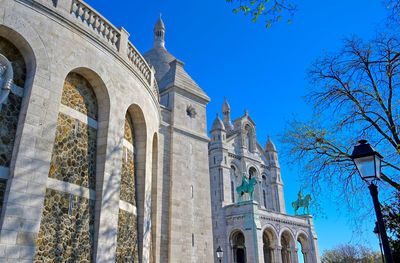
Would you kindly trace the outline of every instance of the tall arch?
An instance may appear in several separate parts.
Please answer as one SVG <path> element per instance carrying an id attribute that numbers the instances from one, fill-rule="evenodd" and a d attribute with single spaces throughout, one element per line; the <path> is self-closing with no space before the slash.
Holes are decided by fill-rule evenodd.
<path id="1" fill-rule="evenodd" d="M 9 176 L 10 168 L 13 158 L 13 152 L 16 145 L 17 129 L 19 122 L 19 118 L 22 107 L 25 91 L 31 87 L 33 75 L 35 71 L 35 63 L 33 51 L 24 39 L 17 33 L 5 27 L 0 27 L 0 55 L 2 58 L 0 64 L 0 155 L 0 214 L 2 214 L 3 201 L 6 196 L 6 189 Z M 2 90 L 7 87 L 9 91 Z"/>
<path id="2" fill-rule="evenodd" d="M 231 194 L 231 202 L 234 203 L 237 201 L 237 197 L 236 188 L 238 185 L 238 171 L 234 165 L 231 165 L 230 170 L 230 176 Z"/>
<path id="3" fill-rule="evenodd" d="M 230 240 L 230 244 L 231 246 L 233 259 L 232 259 L 234 263 L 247 263 L 246 252 L 245 237 L 242 231 L 238 230 L 236 230 L 231 233 Z"/>
<path id="4" fill-rule="evenodd" d="M 297 237 L 297 241 L 300 245 L 299 249 L 301 254 L 302 252 L 304 263 L 308 263 L 311 262 L 310 257 L 310 245 L 309 240 L 307 236 L 304 232 L 300 232 Z"/>
<path id="5" fill-rule="evenodd" d="M 143 247 L 143 230 L 145 182 L 146 143 L 147 137 L 146 124 L 142 110 L 136 105 L 131 105 L 126 112 L 124 125 L 123 152 L 121 173 L 120 196 L 120 204 L 118 216 L 118 226 L 116 256 L 116 262 L 141 262 Z"/>
<path id="6" fill-rule="evenodd" d="M 278 243 L 277 236 L 275 232 L 272 228 L 266 228 L 263 232 L 263 248 L 264 262 L 267 263 L 271 263 L 276 261 L 274 259 L 275 257 L 274 249 L 277 247 Z"/>
<path id="7" fill-rule="evenodd" d="M 293 258 L 298 256 L 296 255 L 294 255 L 295 245 L 294 239 L 292 235 L 289 231 L 290 230 L 284 230 L 281 234 L 280 238 L 281 250 L 281 257 L 282 263 L 293 263 Z"/>
<path id="8" fill-rule="evenodd" d="M 68 74 L 65 79 L 61 99 L 55 137 L 48 176 L 48 185 L 45 196 L 44 205 L 36 247 L 35 260 L 49 261 L 60 261 L 67 255 L 73 260 L 80 261 L 92 261 L 95 253 L 95 207 L 96 189 L 101 188 L 98 184 L 102 181 L 97 175 L 103 170 L 97 165 L 103 163 L 96 156 L 102 156 L 98 150 L 98 131 L 105 128 L 102 120 L 107 120 L 108 116 L 104 111 L 108 112 L 108 101 L 105 86 L 97 74 L 88 69 L 76 69 Z M 102 112 L 100 110 L 97 94 L 102 98 Z"/>

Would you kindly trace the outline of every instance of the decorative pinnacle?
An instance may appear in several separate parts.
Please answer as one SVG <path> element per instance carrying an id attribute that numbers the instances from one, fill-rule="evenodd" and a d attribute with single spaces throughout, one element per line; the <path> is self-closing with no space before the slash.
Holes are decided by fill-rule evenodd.
<path id="1" fill-rule="evenodd" d="M 248 110 L 246 108 L 245 113 L 245 115 L 248 116 Z"/>

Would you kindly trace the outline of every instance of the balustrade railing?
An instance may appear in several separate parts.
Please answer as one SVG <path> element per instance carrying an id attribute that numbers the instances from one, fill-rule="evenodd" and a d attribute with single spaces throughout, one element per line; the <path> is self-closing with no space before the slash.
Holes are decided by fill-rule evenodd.
<path id="1" fill-rule="evenodd" d="M 150 67 L 142 56 L 137 50 L 132 43 L 127 40 L 127 36 L 121 39 L 121 30 L 117 28 L 91 7 L 82 0 L 71 0 L 70 15 L 75 19 L 77 19 L 88 27 L 90 32 L 95 35 L 100 39 L 104 41 L 114 49 L 120 53 L 121 57 L 128 60 L 128 61 L 134 68 L 138 70 L 139 75 L 145 80 L 156 97 L 159 98 L 159 94 L 156 81 L 152 82 L 152 72 Z"/>
<path id="2" fill-rule="evenodd" d="M 127 49 L 129 61 L 141 72 L 143 76 L 150 85 L 152 84 L 151 81 L 151 71 L 149 66 L 145 60 L 132 44 L 133 43 L 128 42 L 128 49 Z"/>
<path id="3" fill-rule="evenodd" d="M 115 48 L 117 49 L 117 43 L 120 38 L 120 34 L 119 30 L 115 27 L 107 20 L 98 13 L 88 5 L 84 2 L 79 0 L 72 0 L 71 8 L 70 12 L 78 19 L 85 23 L 98 35 L 108 42 Z"/>

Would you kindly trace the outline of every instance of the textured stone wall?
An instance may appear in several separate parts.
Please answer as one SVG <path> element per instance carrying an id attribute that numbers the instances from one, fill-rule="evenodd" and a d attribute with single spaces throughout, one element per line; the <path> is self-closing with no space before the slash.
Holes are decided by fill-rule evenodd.
<path id="1" fill-rule="evenodd" d="M 76 73 L 70 73 L 66 78 L 64 84 L 62 99 L 61 103 L 86 115 L 93 119 L 97 120 L 98 109 L 96 97 L 92 87 L 86 79 L 80 75 Z"/>
<path id="2" fill-rule="evenodd" d="M 95 201 L 85 197 L 57 191 L 49 188 L 46 191 L 45 202 L 37 242 L 35 258 L 36 262 L 92 262 L 94 243 L 94 207 Z M 96 144 L 97 130 L 89 126 L 85 123 L 68 115 L 67 113 L 59 112 L 55 138 L 48 177 L 64 182 L 95 190 L 96 160 Z M 65 79 L 61 103 L 69 108 L 80 112 L 95 120 L 97 119 L 97 102 L 92 88 L 85 78 L 75 73 L 70 73 Z"/>
<path id="3" fill-rule="evenodd" d="M 118 232 L 117 239 L 117 254 L 116 263 L 138 263 L 139 261 L 138 251 L 137 234 L 137 219 L 135 215 L 127 212 L 119 208 Z"/>
<path id="4" fill-rule="evenodd" d="M 94 201 L 89 199 L 72 195 L 54 190 L 47 189 L 44 203 L 43 214 L 41 221 L 40 231 L 38 235 L 35 259 L 35 263 L 54 262 L 92 262 L 93 248 L 93 241 L 94 205 Z"/>
<path id="5" fill-rule="evenodd" d="M 124 154 L 122 160 L 121 182 L 120 189 L 120 199 L 129 203 L 136 206 L 136 191 L 135 184 L 136 186 L 135 178 L 134 155 L 131 148 L 129 149 L 124 146 L 123 149 Z M 124 134 L 124 138 L 128 143 L 134 147 L 134 133 L 133 124 L 129 114 L 126 114 L 125 119 L 124 130 L 125 130 Z"/>
<path id="6" fill-rule="evenodd" d="M 56 135 L 51 162 L 49 177 L 81 186 L 93 189 L 95 188 L 96 159 L 96 139 L 97 131 L 86 124 L 79 121 L 63 113 L 59 113 Z"/>
<path id="7" fill-rule="evenodd" d="M 136 200 L 135 164 L 134 154 L 132 150 L 134 146 L 134 130 L 132 121 L 129 114 L 126 114 L 125 119 L 125 126 L 124 138 L 127 144 L 131 145 L 129 150 L 125 145 L 123 148 L 122 169 L 121 174 L 120 195 L 120 199 L 136 207 Z M 117 246 L 117 255 L 116 262 L 138 262 L 139 258 L 137 237 L 138 239 L 137 221 L 137 217 L 133 214 L 121 209 L 119 211 L 118 223 Z"/>

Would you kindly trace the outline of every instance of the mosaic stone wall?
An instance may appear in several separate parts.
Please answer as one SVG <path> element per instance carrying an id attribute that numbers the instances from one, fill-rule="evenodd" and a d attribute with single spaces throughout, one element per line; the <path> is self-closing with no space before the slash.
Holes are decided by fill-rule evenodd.
<path id="1" fill-rule="evenodd" d="M 93 189 L 95 188 L 96 161 L 96 142 L 97 130 L 91 127 L 62 113 L 59 113 L 56 135 L 51 161 L 51 164 L 49 172 L 49 177 L 81 186 Z"/>
<path id="2" fill-rule="evenodd" d="M 39 233 L 38 236 L 35 257 L 35 263 L 56 262 L 80 262 L 85 263 L 92 262 L 93 253 L 94 215 L 94 201 L 84 198 L 53 190 L 47 188 Z"/>
<path id="3" fill-rule="evenodd" d="M 123 150 L 124 152 L 122 160 L 122 164 L 120 192 L 120 199 L 129 203 L 136 206 L 135 170 L 134 163 L 134 156 L 133 152 L 124 147 Z M 134 131 L 132 122 L 129 116 L 130 115 L 126 115 L 125 124 L 125 131 L 124 138 L 128 141 L 134 146 Z"/>
<path id="4" fill-rule="evenodd" d="M 0 114 L 0 166 L 9 167 L 11 159 L 18 120 L 22 98 L 17 96 L 11 92 L 10 93 L 6 101 L 2 106 Z M 10 42 L 4 38 L 0 37 L 0 54 L 4 55 L 12 64 L 14 75 L 13 83 L 19 87 L 24 88 L 26 75 L 26 66 L 23 57 L 16 47 Z"/>
<path id="5" fill-rule="evenodd" d="M 116 263 L 138 263 L 139 261 L 138 249 L 137 236 L 137 221 L 136 216 L 125 211 L 119 208 L 118 230 L 117 241 L 117 254 Z"/>
<path id="6" fill-rule="evenodd" d="M 86 79 L 80 75 L 76 73 L 70 73 L 65 79 L 61 103 L 82 113 L 96 120 L 97 120 L 97 115 L 98 109 L 96 97 L 92 87 Z"/>
<path id="7" fill-rule="evenodd" d="M 0 212 L 1 212 L 4 199 L 4 195 L 5 193 L 7 180 L 3 179 L 0 179 Z"/>
<path id="8" fill-rule="evenodd" d="M 120 199 L 129 203 L 135 206 L 136 206 L 136 194 L 135 181 L 134 158 L 133 153 L 126 148 L 125 147 L 123 148 L 124 154 L 122 160 L 121 182 L 120 189 Z"/>
<path id="9" fill-rule="evenodd" d="M 132 120 L 129 114 L 126 114 L 125 119 L 125 123 L 124 128 L 125 126 L 124 139 L 125 139 L 133 145 L 134 145 L 134 128 Z"/>

